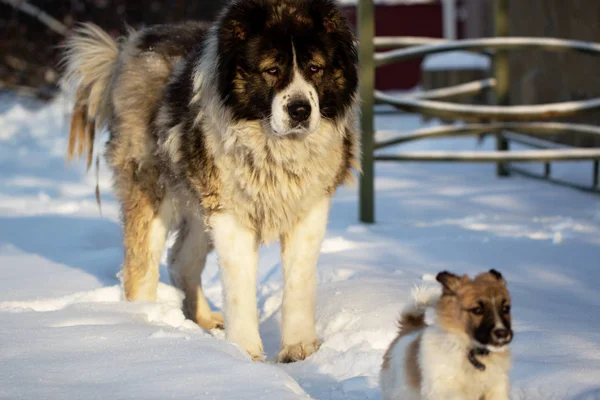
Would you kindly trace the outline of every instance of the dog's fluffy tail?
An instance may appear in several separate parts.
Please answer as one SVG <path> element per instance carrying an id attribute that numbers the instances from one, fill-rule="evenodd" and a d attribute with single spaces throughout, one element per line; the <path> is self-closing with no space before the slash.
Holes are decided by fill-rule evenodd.
<path id="1" fill-rule="evenodd" d="M 437 303 L 441 295 L 441 291 L 439 287 L 434 287 L 416 286 L 411 292 L 412 301 L 406 305 L 401 314 L 399 322 L 401 333 L 407 334 L 413 331 L 421 329 L 427 326 L 425 319 L 425 315 L 427 308 L 432 307 Z"/>
<path id="2" fill-rule="evenodd" d="M 93 155 L 95 132 L 105 126 L 110 116 L 109 97 L 111 82 L 119 54 L 119 47 L 116 41 L 107 33 L 95 24 L 86 23 L 81 25 L 67 41 L 64 45 L 64 57 L 65 73 L 62 80 L 63 86 L 73 85 L 77 88 L 68 142 L 67 161 L 71 161 L 76 151 L 79 158 L 86 152 L 87 156 L 87 169 L 91 166 Z"/>

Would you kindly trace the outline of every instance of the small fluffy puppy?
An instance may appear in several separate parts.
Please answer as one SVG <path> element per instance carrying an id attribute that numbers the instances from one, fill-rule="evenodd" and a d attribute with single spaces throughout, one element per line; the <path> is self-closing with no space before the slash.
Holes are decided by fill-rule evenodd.
<path id="1" fill-rule="evenodd" d="M 380 379 L 383 400 L 407 400 L 411 399 L 438 400 L 509 400 L 509 372 L 511 364 L 508 346 L 513 337 L 510 312 L 511 300 L 505 281 L 500 273 L 492 269 L 471 279 L 466 275 L 461 277 L 445 271 L 438 274 L 436 280 L 442 284 L 441 296 L 438 290 L 418 288 L 413 292 L 413 303 L 402 312 L 398 336 L 393 341 L 384 356 Z M 429 326 L 425 321 L 425 310 L 435 305 L 435 322 Z"/>

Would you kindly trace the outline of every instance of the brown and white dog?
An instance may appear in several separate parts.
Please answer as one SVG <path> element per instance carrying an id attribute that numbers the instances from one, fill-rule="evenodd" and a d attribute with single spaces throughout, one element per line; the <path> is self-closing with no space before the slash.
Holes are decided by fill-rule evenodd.
<path id="1" fill-rule="evenodd" d="M 66 80 L 78 87 L 69 144 L 69 155 L 87 153 L 91 162 L 95 131 L 106 127 L 110 134 L 105 157 L 114 174 L 115 195 L 121 203 L 125 250 L 123 268 L 125 296 L 130 301 L 155 301 L 160 260 L 168 232 L 177 231 L 177 240 L 172 249 L 169 268 L 172 283 L 185 293 L 183 308 L 188 316 L 207 330 L 224 324 L 228 339 L 242 346 L 256 361 L 264 358 L 259 330 L 256 293 L 259 244 L 281 240 L 284 284 L 281 361 L 300 361 L 317 350 L 319 343 L 315 327 L 316 264 L 327 224 L 331 195 L 358 170 L 358 135 L 355 129 L 358 79 L 358 64 L 354 35 L 334 0 L 230 0 L 212 26 L 194 22 L 148 27 L 116 41 L 95 25 L 85 24 L 65 43 Z M 224 291 L 224 317 L 210 309 L 201 287 L 201 275 L 208 253 L 214 248 L 218 255 Z"/>
<path id="2" fill-rule="evenodd" d="M 413 303 L 402 311 L 398 336 L 393 341 L 384 356 L 380 379 L 383 400 L 460 400 L 509 400 L 509 372 L 511 364 L 508 346 L 512 339 L 510 307 L 511 302 L 505 281 L 500 273 L 492 269 L 471 279 L 466 275 L 461 277 L 448 272 L 440 272 L 436 278 L 443 286 L 441 296 L 438 290 L 418 288 L 413 292 Z M 435 307 L 436 321 L 430 326 L 425 321 L 425 312 L 428 307 Z"/>

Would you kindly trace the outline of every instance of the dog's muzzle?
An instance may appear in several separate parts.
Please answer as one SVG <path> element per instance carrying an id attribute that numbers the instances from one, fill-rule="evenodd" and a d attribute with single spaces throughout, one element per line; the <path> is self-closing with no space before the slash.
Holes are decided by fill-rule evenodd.
<path id="1" fill-rule="evenodd" d="M 496 328 L 498 329 L 494 329 L 491 333 L 491 337 L 494 344 L 494 345 L 501 346 L 505 345 L 511 342 L 513 336 L 511 331 L 509 329 L 505 328 Z"/>
<path id="2" fill-rule="evenodd" d="M 293 100 L 288 104 L 287 109 L 288 115 L 290 116 L 290 120 L 292 127 L 297 127 L 295 126 L 306 124 L 311 114 L 312 110 L 310 103 L 306 100 Z"/>

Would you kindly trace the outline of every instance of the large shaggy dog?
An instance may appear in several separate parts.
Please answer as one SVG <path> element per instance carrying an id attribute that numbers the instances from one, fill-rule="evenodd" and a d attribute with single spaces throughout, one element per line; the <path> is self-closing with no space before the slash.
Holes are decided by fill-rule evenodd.
<path id="1" fill-rule="evenodd" d="M 437 279 L 443 287 L 441 294 L 430 290 L 416 290 L 413 295 L 415 302 L 404 309 L 400 321 L 400 331 L 385 353 L 380 378 L 383 400 L 509 400 L 509 371 L 511 366 L 509 344 L 514 336 L 511 327 L 511 298 L 504 279 L 498 271 L 491 270 L 472 279 L 466 275 L 460 276 L 444 271 L 438 274 Z M 436 309 L 436 322 L 430 326 L 425 323 L 425 309 L 432 306 Z"/>
<path id="2" fill-rule="evenodd" d="M 301 360 L 316 351 L 319 343 L 314 322 L 316 282 L 315 267 L 326 228 L 331 197 L 337 187 L 352 176 L 351 168 L 357 167 L 357 135 L 353 127 L 357 85 L 357 56 L 351 32 L 333 0 L 237 0 L 228 5 L 211 28 L 198 23 L 151 27 L 131 34 L 117 43 L 97 26 L 84 24 L 66 44 L 66 81 L 74 81 L 78 87 L 70 136 L 69 156 L 86 151 L 90 162 L 95 130 L 106 126 L 110 132 L 106 155 L 113 172 L 115 192 L 122 205 L 124 237 L 124 287 L 127 300 L 152 302 L 156 298 L 159 259 L 169 230 L 179 231 L 170 256 L 170 280 L 185 293 L 184 312 L 201 326 L 209 329 L 225 324 L 227 338 L 238 343 L 256 360 L 263 359 L 263 347 L 259 335 L 256 293 L 259 244 L 280 239 L 285 283 L 284 287 L 281 361 Z M 211 311 L 201 289 L 201 275 L 208 252 L 213 248 L 217 251 L 224 290 L 224 316 Z"/>

